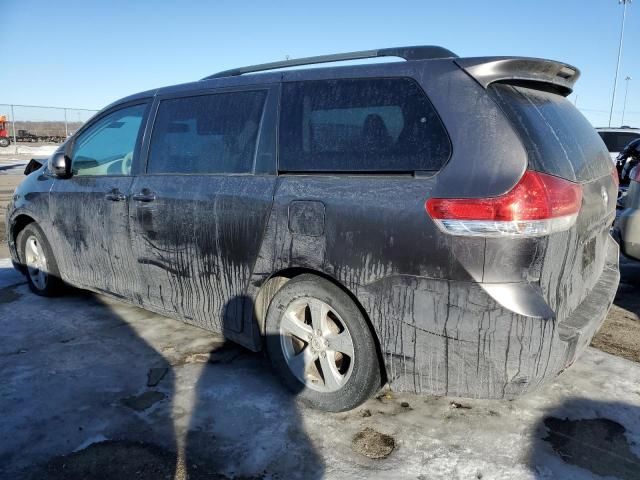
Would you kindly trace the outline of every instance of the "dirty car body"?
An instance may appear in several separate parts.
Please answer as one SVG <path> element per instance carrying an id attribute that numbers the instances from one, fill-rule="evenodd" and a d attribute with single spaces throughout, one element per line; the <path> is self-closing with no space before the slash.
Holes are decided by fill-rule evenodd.
<path id="1" fill-rule="evenodd" d="M 248 74 L 240 71 L 138 94 L 112 104 L 94 117 L 59 151 L 72 161 L 68 178 L 53 175 L 48 165 L 30 174 L 18 188 L 8 212 L 8 235 L 13 261 L 24 270 L 15 242 L 21 228 L 36 221 L 48 239 L 64 282 L 108 295 L 214 331 L 255 351 L 262 349 L 267 311 L 280 286 L 301 273 L 324 278 L 346 292 L 365 317 L 374 337 L 382 375 L 394 389 L 441 395 L 510 399 L 541 385 L 569 366 L 586 346 L 606 316 L 618 284 L 618 247 L 608 233 L 615 215 L 616 187 L 608 152 L 596 132 L 566 98 L 579 74 L 575 67 L 547 60 L 501 57 L 460 59 L 444 49 L 405 56 L 408 61 Z M 117 115 L 127 107 L 137 121 L 133 151 L 103 168 L 79 157 L 77 146 L 100 121 L 114 114 L 118 125 L 128 122 Z M 545 214 L 519 217 L 519 209 L 542 196 L 553 207 Z M 191 167 L 211 148 L 219 153 L 221 167 Z M 220 121 L 193 123 L 194 110 L 220 113 Z M 208 144 L 181 143 L 187 131 L 207 138 Z M 242 125 L 225 114 L 240 110 L 246 113 Z M 233 131 L 234 142 L 226 142 L 226 128 Z"/>

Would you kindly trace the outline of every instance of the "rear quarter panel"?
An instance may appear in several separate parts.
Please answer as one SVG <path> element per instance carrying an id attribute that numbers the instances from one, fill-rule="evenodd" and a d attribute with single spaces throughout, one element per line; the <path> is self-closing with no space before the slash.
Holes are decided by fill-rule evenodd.
<path id="1" fill-rule="evenodd" d="M 558 373 L 575 358 L 575 348 L 559 342 L 554 318 L 530 318 L 505 308 L 482 287 L 483 282 L 516 283 L 534 286 L 535 294 L 550 299 L 557 294 L 540 288 L 541 280 L 552 286 L 559 275 L 569 278 L 562 266 L 567 239 L 561 234 L 553 238 L 511 241 L 443 235 L 424 210 L 425 201 L 431 197 L 490 197 L 504 194 L 516 184 L 528 166 L 528 154 L 508 118 L 484 89 L 449 60 L 374 65 L 365 69 L 342 69 L 338 72 L 285 72 L 284 80 L 396 75 L 416 78 L 441 116 L 452 142 L 452 156 L 440 172 L 428 177 L 280 175 L 272 213 L 251 284 L 257 287 L 269 273 L 297 266 L 315 270 L 335 279 L 353 293 L 369 317 L 383 353 L 387 374 L 395 389 L 463 396 L 503 398 L 519 395 Z M 299 201 L 321 202 L 324 207 L 323 225 L 311 235 L 291 229 L 290 204 Z M 561 296 L 551 306 L 564 305 L 565 291 L 556 292 Z M 594 271 L 604 263 L 604 247 L 602 255 L 595 259 Z M 554 245 L 559 255 L 547 255 L 547 249 Z"/>

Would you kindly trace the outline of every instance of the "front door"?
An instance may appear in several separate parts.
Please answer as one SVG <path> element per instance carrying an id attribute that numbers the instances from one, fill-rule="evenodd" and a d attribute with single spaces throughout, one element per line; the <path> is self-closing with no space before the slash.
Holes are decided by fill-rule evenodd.
<path id="1" fill-rule="evenodd" d="M 132 166 L 137 160 L 142 128 L 148 103 L 140 103 L 114 109 L 99 117 L 81 131 L 75 139 L 71 153 L 73 175 L 67 179 L 56 178 L 50 196 L 53 243 L 57 248 L 56 258 L 63 277 L 72 284 L 110 293 L 133 301 L 140 285 L 139 272 L 132 254 L 129 230 L 129 195 L 133 181 Z"/>
<path id="2" fill-rule="evenodd" d="M 265 129 L 261 128 L 268 89 L 212 93 L 201 95 L 160 99 L 150 142 L 146 173 L 136 178 L 133 186 L 131 207 L 133 247 L 141 267 L 145 284 L 143 295 L 154 307 L 177 314 L 188 322 L 231 336 L 243 329 L 243 324 L 252 316 L 253 306 L 245 294 L 270 212 L 276 180 L 275 175 L 256 175 L 255 160 L 265 137 Z"/>

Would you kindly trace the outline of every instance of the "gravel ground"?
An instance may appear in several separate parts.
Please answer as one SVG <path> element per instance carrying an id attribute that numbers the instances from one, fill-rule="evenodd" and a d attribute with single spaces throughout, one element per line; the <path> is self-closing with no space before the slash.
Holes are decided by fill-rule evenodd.
<path id="1" fill-rule="evenodd" d="M 609 353 L 623 357 L 636 362 L 640 362 L 640 262 L 621 256 L 620 262 L 621 272 L 621 282 L 612 308 L 604 324 L 592 341 L 592 346 Z"/>

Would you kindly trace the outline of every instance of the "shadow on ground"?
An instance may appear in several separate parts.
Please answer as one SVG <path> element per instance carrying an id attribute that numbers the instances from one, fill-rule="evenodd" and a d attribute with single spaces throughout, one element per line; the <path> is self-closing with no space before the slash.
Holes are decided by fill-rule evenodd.
<path id="1" fill-rule="evenodd" d="M 532 469 L 539 478 L 593 478 L 594 475 L 623 480 L 640 480 L 640 439 L 638 435 L 640 423 L 640 407 L 614 401 L 605 402 L 582 398 L 573 398 L 548 411 L 537 425 L 536 429 L 539 439 L 533 442 L 529 462 Z M 575 467 L 570 473 L 566 469 L 566 464 Z"/>
<path id="2" fill-rule="evenodd" d="M 193 328 L 130 306 L 78 291 L 59 299 L 45 299 L 31 294 L 20 278 L 20 283 L 0 289 L 0 328 L 4 329 L 0 346 L 0 408 L 4 414 L 0 417 L 0 478 L 61 479 L 135 479 L 314 478 L 323 477 L 324 466 L 302 427 L 295 396 L 281 388 L 262 356 L 224 343 L 221 337 L 202 331 L 202 336 L 194 339 Z"/>

